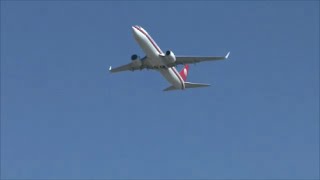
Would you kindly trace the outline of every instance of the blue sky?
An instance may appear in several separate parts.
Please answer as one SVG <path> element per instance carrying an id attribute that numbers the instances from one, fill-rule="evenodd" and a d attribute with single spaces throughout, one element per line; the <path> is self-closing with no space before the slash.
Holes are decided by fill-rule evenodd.
<path id="1" fill-rule="evenodd" d="M 1 178 L 41 178 L 65 178 L 177 178 L 244 179 L 271 178 L 302 179 L 319 178 L 319 1 L 302 1 L 260 2 L 256 1 L 204 2 L 191 1 L 160 2 L 54 1 L 1 1 Z M 191 65 L 188 81 L 213 84 L 210 88 L 171 92 L 161 92 L 169 85 L 159 73 L 151 71 L 110 74 L 107 70 L 110 65 L 116 66 L 130 62 L 130 56 L 136 53 L 143 57 L 143 53 L 133 38 L 130 26 L 138 24 L 144 27 L 164 51 L 170 49 L 177 55 L 224 55 L 231 50 L 230 60 Z"/>

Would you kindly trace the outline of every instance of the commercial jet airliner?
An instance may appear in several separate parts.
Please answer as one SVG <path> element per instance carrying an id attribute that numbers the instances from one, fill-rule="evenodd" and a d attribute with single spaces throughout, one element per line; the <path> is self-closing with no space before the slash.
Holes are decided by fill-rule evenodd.
<path id="1" fill-rule="evenodd" d="M 109 71 L 113 73 L 123 71 L 129 70 L 133 71 L 137 70 L 148 69 L 159 71 L 164 77 L 164 78 L 172 85 L 163 90 L 165 91 L 176 90 L 183 90 L 187 88 L 192 88 L 205 87 L 210 86 L 210 84 L 194 83 L 188 82 L 186 81 L 188 73 L 189 68 L 189 64 L 193 63 L 197 63 L 206 61 L 223 60 L 227 59 L 230 53 L 229 51 L 225 56 L 216 57 L 218 56 L 201 57 L 191 56 L 175 56 L 173 52 L 169 50 L 164 53 L 162 51 L 159 47 L 147 32 L 140 26 L 132 26 L 133 34 L 135 39 L 142 49 L 146 55 L 145 57 L 141 58 L 135 54 L 131 56 L 132 62 L 125 65 L 114 68 L 110 66 Z M 174 66 L 180 65 L 181 63 L 184 67 L 179 74 Z"/>

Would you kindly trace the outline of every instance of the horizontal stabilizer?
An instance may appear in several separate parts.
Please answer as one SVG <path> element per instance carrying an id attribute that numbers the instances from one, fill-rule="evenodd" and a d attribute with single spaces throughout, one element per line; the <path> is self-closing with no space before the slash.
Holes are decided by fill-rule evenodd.
<path id="1" fill-rule="evenodd" d="M 163 90 L 164 91 L 178 90 L 173 86 L 171 86 Z"/>
<path id="2" fill-rule="evenodd" d="M 185 82 L 184 85 L 185 83 L 185 88 L 193 88 L 206 87 L 210 86 L 210 84 L 206 84 L 198 83 Z"/>
<path id="3" fill-rule="evenodd" d="M 210 84 L 194 83 L 188 82 L 184 82 L 186 90 L 188 88 L 195 88 L 206 87 L 210 86 Z M 182 90 L 180 89 L 178 89 L 173 86 L 170 86 L 163 90 L 164 91 L 178 90 Z"/>

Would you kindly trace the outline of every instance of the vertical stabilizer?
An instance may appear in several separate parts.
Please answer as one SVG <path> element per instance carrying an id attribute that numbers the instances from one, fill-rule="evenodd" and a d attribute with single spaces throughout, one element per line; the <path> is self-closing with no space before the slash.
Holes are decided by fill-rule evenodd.
<path id="1" fill-rule="evenodd" d="M 186 81 L 189 69 L 189 65 L 187 63 L 181 71 L 180 70 L 180 75 L 184 81 Z"/>

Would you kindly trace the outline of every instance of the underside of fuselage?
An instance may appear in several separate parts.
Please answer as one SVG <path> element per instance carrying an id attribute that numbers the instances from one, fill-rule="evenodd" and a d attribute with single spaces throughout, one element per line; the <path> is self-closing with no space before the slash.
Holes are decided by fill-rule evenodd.
<path id="1" fill-rule="evenodd" d="M 141 48 L 144 52 L 146 54 L 147 58 L 145 59 L 146 63 L 158 70 L 168 82 L 172 84 L 176 89 L 183 89 L 185 88 L 184 81 L 180 75 L 177 71 L 175 67 L 166 67 L 166 65 L 163 61 L 163 53 L 162 51 L 147 32 L 142 28 L 137 26 L 133 26 L 133 34 L 135 39 Z"/>

